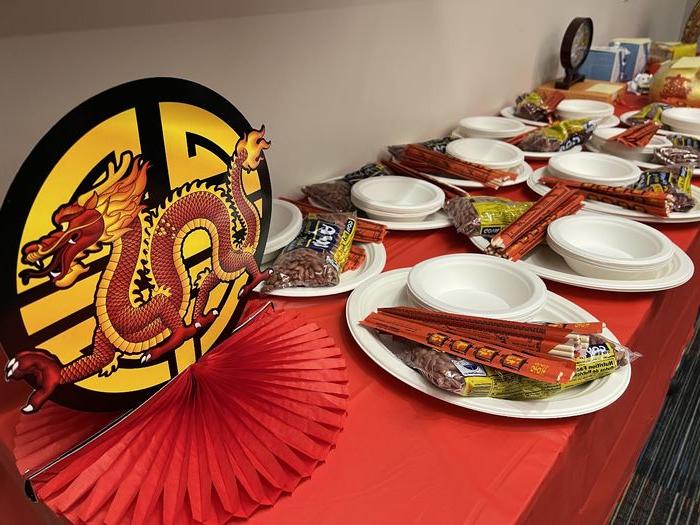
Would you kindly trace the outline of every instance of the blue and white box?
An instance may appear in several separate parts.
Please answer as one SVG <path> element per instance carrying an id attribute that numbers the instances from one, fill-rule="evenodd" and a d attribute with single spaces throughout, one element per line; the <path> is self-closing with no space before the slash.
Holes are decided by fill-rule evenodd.
<path id="1" fill-rule="evenodd" d="M 588 79 L 615 82 L 619 82 L 621 78 L 624 58 L 629 53 L 624 47 L 592 47 L 586 59 L 578 71 Z"/>
<path id="2" fill-rule="evenodd" d="M 610 46 L 619 47 L 623 47 L 629 51 L 625 58 L 622 70 L 621 81 L 627 81 L 633 80 L 639 73 L 644 73 L 649 57 L 651 42 L 651 38 L 616 38 L 610 41 Z"/>

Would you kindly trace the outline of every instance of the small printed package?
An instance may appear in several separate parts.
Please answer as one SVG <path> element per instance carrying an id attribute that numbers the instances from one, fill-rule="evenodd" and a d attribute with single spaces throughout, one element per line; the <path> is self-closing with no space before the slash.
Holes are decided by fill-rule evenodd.
<path id="1" fill-rule="evenodd" d="M 610 43 L 610 47 L 621 47 L 629 51 L 624 58 L 621 77 L 621 81 L 631 81 L 639 74 L 644 72 L 649 58 L 651 43 L 651 39 L 647 38 L 615 38 Z"/>
<path id="2" fill-rule="evenodd" d="M 694 57 L 697 53 L 697 43 L 667 42 L 653 42 L 650 49 L 650 61 L 659 63 L 664 62 L 667 60 L 674 60 L 683 57 Z"/>

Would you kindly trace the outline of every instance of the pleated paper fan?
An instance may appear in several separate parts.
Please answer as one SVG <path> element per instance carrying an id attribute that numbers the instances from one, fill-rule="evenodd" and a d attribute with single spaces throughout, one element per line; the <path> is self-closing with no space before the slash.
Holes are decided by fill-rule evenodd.
<path id="1" fill-rule="evenodd" d="M 284 493 L 289 493 L 323 461 L 333 447 L 344 422 L 348 392 L 344 358 L 327 333 L 314 324 L 305 322 L 297 313 L 275 312 L 268 308 L 238 329 L 228 340 L 206 354 L 131 413 L 52 462 L 28 474 L 35 496 L 58 514 L 75 523 L 225 523 L 234 518 L 246 518 L 262 505 L 272 505 Z M 37 426 L 23 422 L 18 426 L 17 455 L 20 467 L 37 461 L 37 451 L 29 445 L 28 432 L 38 435 Z"/>

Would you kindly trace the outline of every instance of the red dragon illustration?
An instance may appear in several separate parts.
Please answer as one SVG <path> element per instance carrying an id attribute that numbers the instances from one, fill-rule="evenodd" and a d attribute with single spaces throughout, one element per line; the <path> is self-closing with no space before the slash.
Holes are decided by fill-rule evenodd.
<path id="1" fill-rule="evenodd" d="M 104 183 L 55 211 L 52 220 L 57 229 L 22 247 L 22 263 L 30 267 L 18 274 L 25 283 L 32 279 L 49 277 L 57 287 L 69 288 L 87 269 L 85 258 L 109 245 L 109 260 L 100 277 L 95 294 L 96 322 L 91 353 L 64 364 L 48 351 L 37 349 L 20 352 L 7 362 L 5 372 L 7 379 L 28 379 L 35 388 L 22 410 L 26 414 L 37 411 L 60 384 L 74 383 L 96 374 L 106 376 L 116 371 L 120 355 L 140 355 L 142 365 L 178 347 L 214 321 L 218 310 L 204 311 L 211 291 L 219 282 L 233 282 L 246 271 L 253 279 L 241 289 L 239 296 L 246 295 L 270 273 L 261 272 L 254 257 L 260 234 L 260 219 L 257 209 L 244 193 L 242 174 L 256 169 L 270 143 L 264 139 L 264 126 L 238 139 L 228 170 L 228 181 L 217 186 L 198 181 L 177 188 L 157 209 L 147 209 L 143 203 L 149 163 L 129 152 L 122 153 L 118 162 L 110 163 Z M 211 240 L 211 269 L 201 272 L 192 284 L 183 259 L 182 248 L 185 239 L 193 230 L 206 230 Z M 185 324 L 193 288 L 195 293 L 191 325 Z M 148 275 L 149 287 L 137 286 L 136 282 L 143 275 Z"/>

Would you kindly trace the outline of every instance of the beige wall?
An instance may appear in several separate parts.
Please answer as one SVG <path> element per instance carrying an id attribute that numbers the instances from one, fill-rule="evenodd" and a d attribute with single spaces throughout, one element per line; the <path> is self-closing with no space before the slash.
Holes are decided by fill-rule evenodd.
<path id="1" fill-rule="evenodd" d="M 32 2 L 18 2 L 26 7 L 13 9 L 0 28 L 0 34 L 16 34 L 0 39 L 0 197 L 31 148 L 54 122 L 82 100 L 113 85 L 139 77 L 165 75 L 184 77 L 206 84 L 234 102 L 253 124 L 266 123 L 273 145 L 268 157 L 276 195 L 291 192 L 302 183 L 323 179 L 374 159 L 383 145 L 432 137 L 447 131 L 462 115 L 494 113 L 520 92 L 556 74 L 559 42 L 567 23 L 573 16 L 593 16 L 596 44 L 617 36 L 649 36 L 659 39 L 677 39 L 685 12 L 687 0 L 551 0 L 429 1 L 350 0 L 287 2 L 276 1 L 249 5 L 243 17 L 229 8 L 238 2 L 219 3 L 221 8 L 197 17 L 191 10 L 169 17 L 161 0 L 153 3 L 159 8 L 140 18 L 137 7 L 149 2 L 112 2 L 112 12 L 103 17 L 91 10 L 98 3 L 45 2 L 40 14 L 26 11 Z M 100 29 L 29 35 L 38 32 L 82 28 Z M 179 23 L 126 27 L 142 21 Z M 59 15 L 50 11 L 62 5 L 73 6 Z M 213 16 L 227 16 L 216 20 L 196 20 Z"/>

